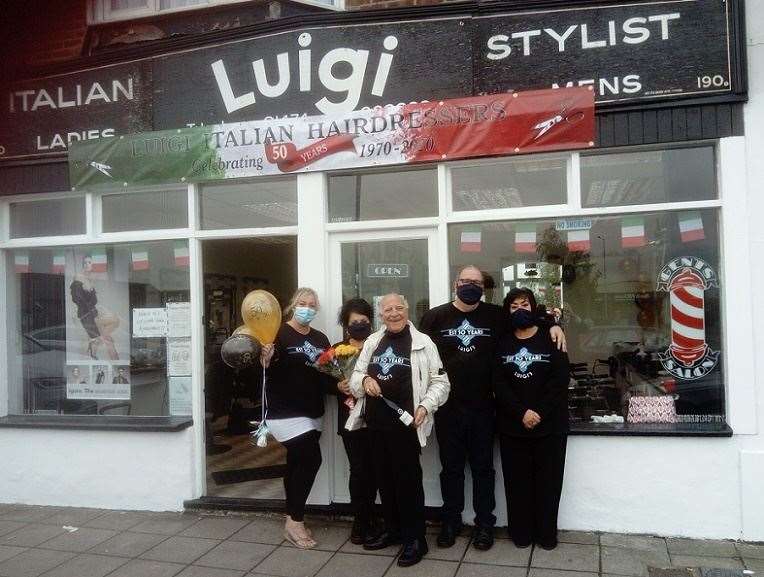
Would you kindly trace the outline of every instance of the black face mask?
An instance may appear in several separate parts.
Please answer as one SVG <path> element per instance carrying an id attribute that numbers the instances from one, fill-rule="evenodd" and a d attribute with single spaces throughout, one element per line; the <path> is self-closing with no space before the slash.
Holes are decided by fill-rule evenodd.
<path id="1" fill-rule="evenodd" d="M 347 331 L 348 335 L 355 340 L 365 340 L 370 335 L 372 331 L 370 322 L 366 321 L 356 321 L 347 326 Z"/>
<path id="2" fill-rule="evenodd" d="M 470 283 L 470 284 L 461 285 L 457 286 L 456 294 L 461 301 L 467 305 L 473 305 L 480 301 L 483 294 L 483 289 L 479 286 Z"/>
<path id="3" fill-rule="evenodd" d="M 527 329 L 536 324 L 536 320 L 532 312 L 521 308 L 513 312 L 510 317 L 513 328 L 520 329 Z"/>

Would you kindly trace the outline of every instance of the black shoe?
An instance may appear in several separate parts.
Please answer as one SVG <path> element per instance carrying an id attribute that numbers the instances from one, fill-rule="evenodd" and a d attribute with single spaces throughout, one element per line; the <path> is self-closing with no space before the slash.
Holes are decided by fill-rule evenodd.
<path id="1" fill-rule="evenodd" d="M 402 542 L 399 534 L 386 531 L 383 531 L 367 538 L 363 545 L 364 550 L 374 551 L 376 550 L 380 550 L 392 545 L 398 545 Z"/>
<path id="2" fill-rule="evenodd" d="M 531 544 L 531 542 L 527 542 L 519 541 L 513 539 L 513 542 L 517 548 L 523 549 L 528 548 Z"/>
<path id="3" fill-rule="evenodd" d="M 494 536 L 492 527 L 483 526 L 479 526 L 475 528 L 473 535 L 473 547 L 478 550 L 485 551 L 489 550 L 494 545 Z"/>
<path id="4" fill-rule="evenodd" d="M 548 551 L 553 550 L 557 547 L 558 543 L 557 541 L 552 541 L 554 542 L 537 542 L 536 544 L 541 548 Z"/>
<path id="5" fill-rule="evenodd" d="M 369 524 L 366 520 L 356 517 L 352 526 L 350 539 L 352 544 L 363 545 L 370 533 L 369 528 Z"/>
<path id="6" fill-rule="evenodd" d="M 461 531 L 461 526 L 452 524 L 447 522 L 444 522 L 441 527 L 440 532 L 436 541 L 439 548 L 449 548 L 455 544 L 456 537 Z"/>
<path id="7" fill-rule="evenodd" d="M 397 562 L 398 566 L 404 567 L 408 567 L 419 563 L 429 550 L 425 539 L 417 539 L 415 541 L 405 544 Z"/>

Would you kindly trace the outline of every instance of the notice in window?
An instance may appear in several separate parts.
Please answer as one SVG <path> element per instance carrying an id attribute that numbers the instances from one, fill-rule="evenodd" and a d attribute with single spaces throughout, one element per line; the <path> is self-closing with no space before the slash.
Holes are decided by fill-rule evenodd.
<path id="1" fill-rule="evenodd" d="M 131 400 L 130 373 L 129 366 L 123 365 L 113 365 L 99 364 L 90 366 L 84 365 L 67 365 L 67 375 L 66 398 L 72 400 Z"/>
<path id="2" fill-rule="evenodd" d="M 190 302 L 178 302 L 176 303 L 168 303 L 166 308 L 167 314 L 167 336 L 172 338 L 191 337 L 190 308 Z"/>
<path id="3" fill-rule="evenodd" d="M 167 336 L 167 311 L 163 308 L 137 308 L 133 310 L 133 337 L 163 337 Z"/>
<path id="4" fill-rule="evenodd" d="M 192 414 L 191 395 L 191 377 L 169 377 L 169 411 L 170 415 L 181 415 L 183 416 Z"/>
<path id="5" fill-rule="evenodd" d="M 168 338 L 167 343 L 168 376 L 184 376 L 191 375 L 191 370 L 192 366 L 191 359 L 191 340 L 187 338 L 173 339 Z"/>

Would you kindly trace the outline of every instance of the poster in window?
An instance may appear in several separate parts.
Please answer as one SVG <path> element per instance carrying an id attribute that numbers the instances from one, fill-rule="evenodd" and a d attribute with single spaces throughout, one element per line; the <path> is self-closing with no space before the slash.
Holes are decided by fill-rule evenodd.
<path id="1" fill-rule="evenodd" d="M 109 257 L 111 251 L 103 247 L 89 247 L 67 251 L 66 257 L 66 352 L 67 363 L 87 362 L 94 364 L 98 361 L 129 363 L 130 355 L 129 320 L 129 283 L 116 280 L 113 263 Z"/>

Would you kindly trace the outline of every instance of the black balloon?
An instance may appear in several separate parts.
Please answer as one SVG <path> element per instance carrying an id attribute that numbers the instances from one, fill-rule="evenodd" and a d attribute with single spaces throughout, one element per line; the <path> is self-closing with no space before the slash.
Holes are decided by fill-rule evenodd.
<path id="1" fill-rule="evenodd" d="M 261 346 L 258 341 L 247 335 L 241 334 L 237 334 L 228 338 L 223 344 L 221 348 L 221 355 L 224 362 L 233 369 L 244 369 L 252 366 L 259 361 Z"/>

